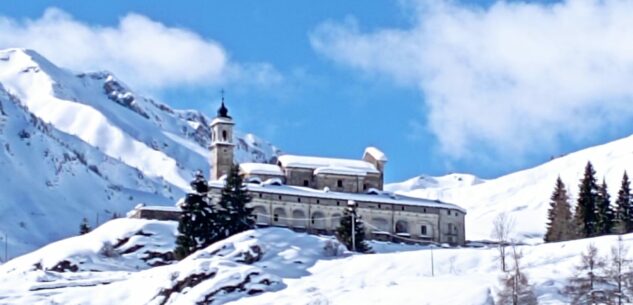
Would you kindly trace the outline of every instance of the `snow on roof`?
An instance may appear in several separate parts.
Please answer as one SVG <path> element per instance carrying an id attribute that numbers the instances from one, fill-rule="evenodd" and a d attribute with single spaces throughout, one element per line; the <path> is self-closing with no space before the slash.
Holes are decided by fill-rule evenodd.
<path id="1" fill-rule="evenodd" d="M 135 209 L 142 210 L 164 211 L 171 212 L 180 212 L 181 210 L 179 207 L 175 206 L 157 206 L 153 205 L 155 206 L 143 206 L 135 208 Z"/>
<path id="2" fill-rule="evenodd" d="M 235 124 L 233 120 L 229 118 L 221 117 L 217 117 L 213 119 L 210 125 L 212 126 L 219 123 L 229 124 L 233 125 Z"/>
<path id="3" fill-rule="evenodd" d="M 329 199 L 348 201 L 353 200 L 359 202 L 366 202 L 404 205 L 430 207 L 450 209 L 458 210 L 466 214 L 465 209 L 457 205 L 436 200 L 425 199 L 405 196 L 386 192 L 378 194 L 351 193 L 328 191 L 305 187 L 284 185 L 268 185 L 246 184 L 249 191 L 261 192 L 285 195 L 290 195 Z M 209 183 L 210 187 L 221 188 L 225 185 L 220 182 L 213 181 Z"/>
<path id="4" fill-rule="evenodd" d="M 239 164 L 241 172 L 248 174 L 260 174 L 265 175 L 284 176 L 284 174 L 279 166 L 273 164 L 259 163 L 241 163 Z"/>
<path id="5" fill-rule="evenodd" d="M 278 160 L 283 167 L 290 167 L 314 169 L 328 167 L 346 168 L 365 171 L 367 173 L 380 173 L 371 163 L 361 160 L 342 159 L 334 158 L 315 157 L 291 155 L 283 155 L 278 157 Z"/>
<path id="6" fill-rule="evenodd" d="M 378 161 L 382 161 L 384 162 L 388 161 L 388 160 L 385 154 L 377 148 L 372 146 L 366 148 L 364 154 L 368 154 Z"/>
<path id="7" fill-rule="evenodd" d="M 329 166 L 327 167 L 320 167 L 314 170 L 314 175 L 323 174 L 335 174 L 339 175 L 358 176 L 366 176 L 367 172 L 364 170 L 360 170 L 352 168 L 346 167 Z"/>

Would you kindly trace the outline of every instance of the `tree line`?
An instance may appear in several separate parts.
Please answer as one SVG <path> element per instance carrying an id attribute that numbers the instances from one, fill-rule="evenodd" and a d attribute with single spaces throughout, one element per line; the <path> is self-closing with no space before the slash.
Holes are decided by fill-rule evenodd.
<path id="1" fill-rule="evenodd" d="M 630 189 L 630 182 L 626 170 L 623 175 L 621 185 L 613 205 L 607 185 L 604 178 L 600 184 L 595 177 L 596 173 L 592 163 L 588 162 L 585 168 L 583 177 L 580 181 L 578 197 L 574 211 L 572 212 L 568 190 L 562 180 L 558 176 L 550 201 L 546 234 L 544 238 L 544 242 L 556 242 L 614 234 L 623 234 L 633 232 L 633 200 Z"/>

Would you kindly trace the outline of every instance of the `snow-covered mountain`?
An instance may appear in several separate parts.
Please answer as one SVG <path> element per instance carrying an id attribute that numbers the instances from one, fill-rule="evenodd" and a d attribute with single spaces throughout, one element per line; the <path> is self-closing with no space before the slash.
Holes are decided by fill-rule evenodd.
<path id="1" fill-rule="evenodd" d="M 82 217 L 88 218 L 91 223 L 102 222 L 116 214 L 123 214 L 140 202 L 169 205 L 183 195 L 194 170 L 209 170 L 208 147 L 210 143 L 209 118 L 197 111 L 177 110 L 135 93 L 109 72 L 83 73 L 77 74 L 56 66 L 34 51 L 19 49 L 0 50 L 0 185 L 0 239 L 8 234 L 10 258 L 55 240 L 75 234 Z M 279 153 L 277 148 L 251 134 L 238 133 L 235 140 L 237 144 L 236 157 L 238 161 L 268 161 Z"/>
<path id="2" fill-rule="evenodd" d="M 216 304 L 273 304 L 277 305 L 366 304 L 492 305 L 500 286 L 500 275 L 498 253 L 495 247 L 448 249 L 372 242 L 377 254 L 352 255 L 332 237 L 308 235 L 281 228 L 260 229 L 243 232 L 199 251 L 179 262 L 172 261 L 168 253 L 174 247 L 176 222 L 129 219 L 119 219 L 108 222 L 90 233 L 56 242 L 0 266 L 0 304 Z M 521 262 L 522 272 L 528 277 L 541 304 L 569 304 L 569 297 L 562 292 L 582 259 L 580 255 L 590 243 L 597 247 L 601 256 L 606 256 L 618 240 L 614 235 L 597 238 L 557 243 L 517 247 L 523 255 Z M 622 237 L 625 244 L 633 242 L 633 233 Z M 633 251 L 628 251 L 626 258 L 633 258 Z"/>
<path id="3" fill-rule="evenodd" d="M 525 242 L 541 242 L 544 234 L 549 199 L 553 191 L 556 179 L 559 175 L 570 192 L 572 204 L 576 202 L 579 182 L 582 177 L 585 165 L 590 160 L 597 172 L 597 177 L 600 181 L 604 178 L 614 199 L 620 187 L 622 176 L 625 170 L 630 174 L 633 173 L 633 135 L 606 144 L 588 148 L 557 158 L 536 167 L 489 180 L 482 180 L 472 176 L 458 175 L 456 179 L 451 175 L 437 178 L 427 177 L 416 178 L 400 183 L 385 185 L 386 189 L 411 196 L 442 200 L 457 204 L 467 209 L 466 224 L 466 238 L 472 240 L 489 239 L 492 228 L 492 221 L 499 213 L 506 212 L 515 220 L 515 237 Z"/>

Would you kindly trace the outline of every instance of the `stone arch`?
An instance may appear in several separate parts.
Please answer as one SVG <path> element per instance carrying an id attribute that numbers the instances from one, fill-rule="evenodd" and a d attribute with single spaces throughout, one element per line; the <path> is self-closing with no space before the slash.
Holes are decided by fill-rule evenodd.
<path id="1" fill-rule="evenodd" d="M 270 222 L 270 214 L 269 216 L 267 209 L 263 206 L 259 206 L 259 205 L 253 207 L 253 214 L 255 214 L 256 218 L 256 224 L 261 225 L 268 225 Z"/>
<path id="2" fill-rule="evenodd" d="M 303 210 L 299 209 L 295 209 L 292 213 L 292 227 L 299 228 L 306 228 L 306 214 Z"/>
<path id="3" fill-rule="evenodd" d="M 340 223 L 341 217 L 342 216 L 341 213 L 336 212 L 331 215 L 330 223 L 331 228 L 333 229 L 338 227 Z"/>
<path id="4" fill-rule="evenodd" d="M 376 228 L 371 228 L 372 230 L 376 230 L 380 231 L 389 232 L 389 221 L 386 219 L 382 217 L 373 217 L 370 224 Z"/>
<path id="5" fill-rule="evenodd" d="M 315 229 L 321 230 L 325 230 L 327 226 L 326 221 L 325 214 L 320 211 L 316 211 L 312 213 L 311 220 L 311 227 Z"/>
<path id="6" fill-rule="evenodd" d="M 397 220 L 395 226 L 395 232 L 396 234 L 401 233 L 409 233 L 409 225 L 407 221 L 405 220 Z"/>
<path id="7" fill-rule="evenodd" d="M 289 222 L 288 219 L 285 209 L 281 207 L 275 207 L 273 210 L 273 216 L 272 214 L 273 220 L 273 224 L 279 226 L 287 226 Z"/>

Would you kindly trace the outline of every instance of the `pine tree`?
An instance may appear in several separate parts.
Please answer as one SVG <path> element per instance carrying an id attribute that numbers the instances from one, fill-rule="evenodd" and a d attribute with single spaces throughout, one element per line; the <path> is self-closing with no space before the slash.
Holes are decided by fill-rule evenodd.
<path id="1" fill-rule="evenodd" d="M 630 186 L 630 182 L 627 174 L 625 170 L 622 180 L 621 188 L 620 188 L 616 202 L 615 223 L 615 232 L 621 234 L 633 232 L 633 198 L 631 195 Z"/>
<path id="2" fill-rule="evenodd" d="M 208 185 L 201 172 L 197 171 L 195 178 L 191 183 L 192 193 L 187 194 L 184 201 L 181 206 L 182 211 L 180 216 L 178 228 L 179 233 L 176 240 L 176 244 L 175 255 L 179 260 L 198 250 L 207 247 L 216 240 L 212 229 L 215 225 L 215 219 L 213 210 L 208 195 L 209 190 Z"/>
<path id="3" fill-rule="evenodd" d="M 79 231 L 80 235 L 83 235 L 90 232 L 92 229 L 89 224 L 87 218 L 84 217 L 82 220 L 81 224 L 80 222 L 80 227 Z"/>
<path id="4" fill-rule="evenodd" d="M 247 189 L 240 174 L 238 165 L 233 165 L 227 175 L 225 185 L 221 192 L 221 196 L 216 213 L 216 217 L 217 223 L 214 229 L 216 233 L 216 239 L 221 240 L 241 232 L 255 228 L 255 220 L 253 214 L 253 208 L 246 206 L 253 198 L 248 194 Z"/>
<path id="5" fill-rule="evenodd" d="M 355 222 L 354 223 L 354 242 L 356 251 L 362 253 L 367 253 L 371 251 L 371 247 L 367 243 L 365 240 L 365 230 L 364 225 L 361 218 L 356 215 L 354 210 L 350 208 L 344 209 L 344 213 L 340 220 L 340 223 L 336 230 L 336 235 L 339 241 L 345 245 L 349 249 L 355 249 L 352 245 L 352 216 L 354 215 Z"/>
<path id="6" fill-rule="evenodd" d="M 550 200 L 550 207 L 548 211 L 548 218 L 547 231 L 544 238 L 545 242 L 553 242 L 570 240 L 575 238 L 575 235 L 572 223 L 572 219 L 571 208 L 569 202 L 569 197 L 565 186 L 560 177 L 558 177 L 555 186 L 555 188 Z"/>
<path id="7" fill-rule="evenodd" d="M 579 194 L 577 204 L 574 215 L 575 219 L 575 224 L 578 230 L 578 234 L 581 238 L 597 236 L 597 220 L 596 209 L 598 198 L 598 188 L 595 177 L 595 171 L 591 162 L 588 162 L 585 168 L 584 176 L 579 186 Z"/>
<path id="8" fill-rule="evenodd" d="M 596 231 L 598 235 L 607 235 L 612 233 L 614 224 L 614 219 L 615 217 L 613 209 L 611 206 L 610 196 L 608 192 L 607 185 L 603 178 L 602 184 L 598 187 L 598 193 L 596 211 L 597 220 L 596 225 Z"/>

